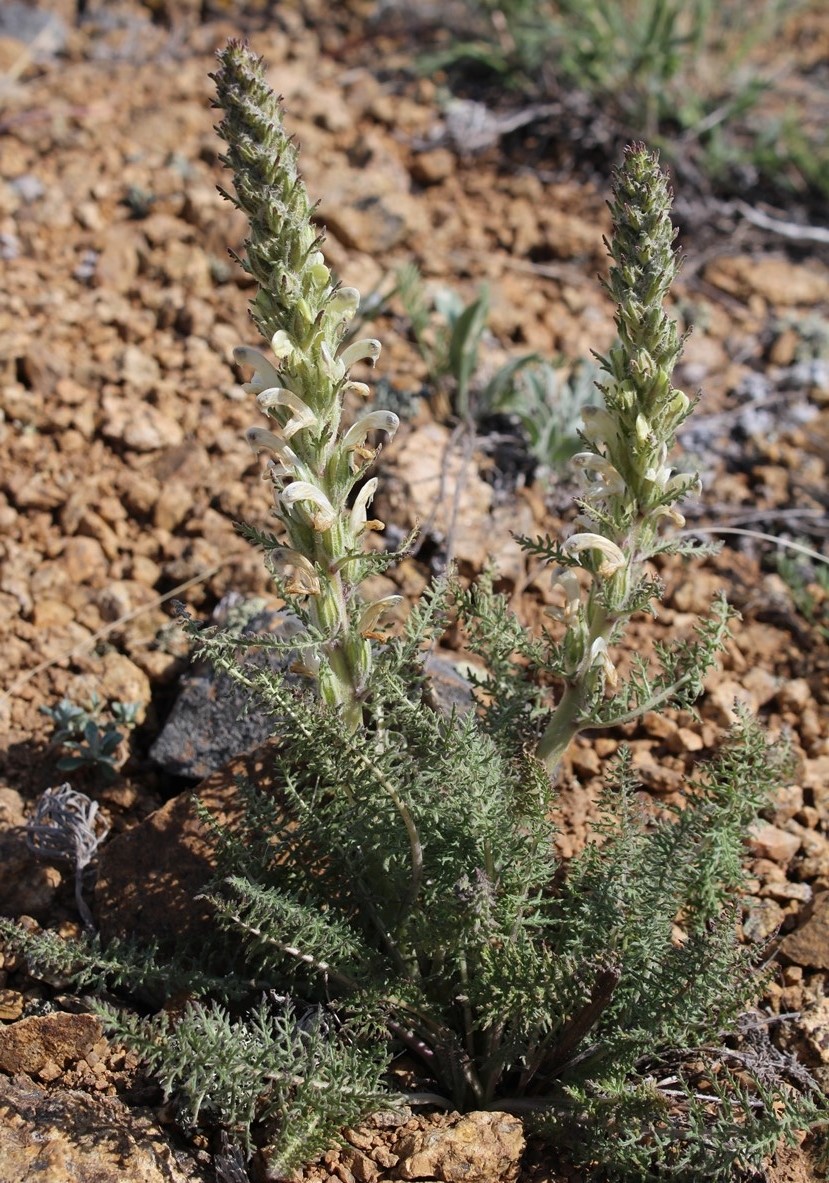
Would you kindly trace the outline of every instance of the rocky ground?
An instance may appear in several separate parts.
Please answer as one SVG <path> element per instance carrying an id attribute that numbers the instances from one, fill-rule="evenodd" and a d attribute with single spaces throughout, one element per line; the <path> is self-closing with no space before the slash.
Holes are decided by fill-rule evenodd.
<path id="1" fill-rule="evenodd" d="M 72 782 L 95 797 L 114 838 L 143 824 L 168 835 L 179 791 L 240 753 L 230 743 L 209 753 L 195 740 L 186 767 L 151 753 L 176 697 L 188 657 L 167 602 L 174 595 L 204 617 L 231 593 L 277 608 L 259 557 L 234 534 L 233 521 L 266 522 L 269 498 L 242 434 L 257 418 L 232 359 L 233 345 L 256 340 L 245 310 L 252 291 L 226 250 L 241 247 L 244 223 L 215 190 L 222 177 L 208 78 L 214 50 L 245 24 L 285 100 L 311 194 L 320 195 L 330 264 L 364 293 L 390 286 L 397 267 L 414 259 L 429 284 L 454 286 L 468 298 L 488 282 L 493 307 L 483 360 L 490 370 L 516 350 L 580 360 L 612 340 L 611 308 L 595 276 L 603 270 L 611 158 L 574 170 L 578 144 L 561 144 L 549 114 L 485 133 L 472 153 L 471 108 L 442 106 L 439 85 L 411 69 L 417 34 L 391 5 L 382 20 L 355 4 L 332 17 L 310 5 L 281 5 L 270 21 L 208 6 L 107 3 L 54 3 L 0 5 L 0 254 L 0 627 L 4 656 L 0 712 L 0 911 L 69 932 L 78 927 L 72 879 L 59 862 L 35 858 L 22 831 L 42 790 L 63 781 L 44 708 L 61 700 L 139 703 L 138 725 L 117 755 L 118 775 L 107 785 L 82 770 Z M 762 1007 L 780 1037 L 829 1089 L 829 612 L 815 564 L 804 558 L 794 590 L 775 569 L 773 545 L 728 533 L 722 555 L 689 568 L 666 563 L 667 600 L 657 620 L 638 624 L 633 642 L 645 654 L 662 635 L 688 627 L 721 588 L 742 614 L 720 670 L 709 678 L 699 720 L 669 712 L 576 747 L 562 781 L 559 846 L 565 858 L 585 839 L 606 762 L 623 740 L 631 744 L 642 783 L 656 801 L 671 800 L 695 760 L 715 745 L 740 698 L 776 733 L 790 733 L 796 760 L 794 779 L 748 839 L 753 891 L 742 923 L 745 939 L 774 949 L 777 966 Z M 757 530 L 826 549 L 829 452 L 829 246 L 802 234 L 788 237 L 678 186 L 677 205 L 687 263 L 675 313 L 694 328 L 677 382 L 704 395 L 683 442 L 703 470 L 705 491 L 688 524 Z M 216 1173 L 205 1147 L 187 1145 L 169 1124 L 153 1089 L 60 984 L 36 982 L 8 955 L 0 974 L 0 1091 L 11 1118 L 0 1157 L 3 1178 L 90 1179 L 96 1157 L 125 1179 L 234 1179 L 231 1159 Z M 517 611 L 532 621 L 549 600 L 549 585 L 510 538 L 560 528 L 571 513 L 568 477 L 516 462 L 515 425 L 483 425 L 472 447 L 425 401 L 381 458 L 378 512 L 396 538 L 419 519 L 424 541 L 389 578 L 410 602 L 450 554 L 468 576 L 494 556 Z M 472 1119 L 412 1117 L 399 1128 L 355 1132 L 346 1151 L 328 1157 L 308 1179 L 451 1178 L 450 1155 L 484 1137 Z M 420 389 L 425 371 L 394 300 L 377 322 L 384 349 L 378 372 L 398 391 Z M 488 1140 L 495 1158 L 476 1166 L 480 1179 L 515 1178 L 524 1135 L 506 1118 Z M 105 847 L 95 915 L 103 930 L 125 924 L 119 862 Z M 818 4 L 788 31 L 791 54 L 829 43 L 829 16 Z M 769 1170 L 777 1181 L 814 1179 L 808 1156 L 791 1152 Z M 576 1178 L 528 1152 L 522 1180 Z M 54 1131 L 46 1145 L 32 1136 L 33 1122 Z M 219 793 L 232 777 L 225 768 L 212 781 Z M 447 1160 L 435 1163 L 435 1125 Z"/>

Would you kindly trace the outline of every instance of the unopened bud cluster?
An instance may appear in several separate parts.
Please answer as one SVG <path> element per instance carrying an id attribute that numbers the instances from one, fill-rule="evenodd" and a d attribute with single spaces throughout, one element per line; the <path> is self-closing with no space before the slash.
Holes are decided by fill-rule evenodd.
<path id="1" fill-rule="evenodd" d="M 602 366 L 608 377 L 602 387 L 605 407 L 586 407 L 582 435 L 588 449 L 573 458 L 589 489 L 582 506 L 582 519 L 629 552 L 631 542 L 635 544 L 634 561 L 651 552 L 663 516 L 678 526 L 685 523 L 675 503 L 700 485 L 697 475 L 673 475 L 667 461 L 677 430 L 693 409 L 687 394 L 672 387 L 671 374 L 682 350 L 682 340 L 663 304 L 678 271 L 678 257 L 673 247 L 675 232 L 670 219 L 671 195 L 657 159 L 637 144 L 627 150 L 624 166 L 616 171 L 611 210 L 614 228 L 609 250 L 613 263 L 607 288 L 615 301 L 618 338 Z"/>
<path id="2" fill-rule="evenodd" d="M 354 593 L 361 576 L 356 558 L 363 552 L 366 533 L 384 526 L 367 515 L 378 481 L 364 477 L 377 451 L 369 442 L 378 433 L 393 436 L 399 418 L 389 410 L 366 413 L 347 430 L 340 429 L 345 395 L 367 395 L 369 387 L 350 379 L 350 369 L 359 362 L 377 360 L 381 343 L 370 338 L 341 347 L 344 335 L 360 304 L 359 292 L 335 283 L 321 253 L 322 238 L 312 222 L 313 208 L 297 167 L 297 149 L 283 129 L 280 102 L 265 80 L 263 64 L 243 42 L 231 41 L 219 54 L 216 104 L 225 114 L 218 132 L 229 146 L 222 162 L 232 171 L 235 195 L 224 194 L 248 216 L 250 228 L 242 267 L 257 280 L 258 291 L 251 308 L 253 319 L 271 347 L 269 355 L 244 345 L 235 350 L 236 362 L 254 371 L 244 390 L 254 395 L 270 426 L 250 428 L 246 436 L 254 452 L 268 455 L 264 476 L 273 486 L 275 515 L 284 529 L 284 544 L 267 551 L 270 566 L 287 595 L 304 598 L 309 623 L 323 639 L 318 647 L 304 650 L 304 670 L 318 679 L 323 699 L 342 709 L 349 726 L 357 726 L 371 667 L 371 635 L 382 613 L 397 597 L 365 605 Z"/>

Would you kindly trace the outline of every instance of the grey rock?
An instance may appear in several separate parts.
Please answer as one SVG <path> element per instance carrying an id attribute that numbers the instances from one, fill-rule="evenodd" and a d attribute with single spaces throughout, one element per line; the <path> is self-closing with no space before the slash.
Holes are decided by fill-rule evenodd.
<path id="1" fill-rule="evenodd" d="M 12 261 L 16 259 L 20 256 L 21 250 L 20 240 L 17 235 L 12 232 L 0 233 L 0 258 L 4 261 Z"/>
<path id="2" fill-rule="evenodd" d="M 181 689 L 165 725 L 150 751 L 151 758 L 168 774 L 196 780 L 202 779 L 226 765 L 231 759 L 261 746 L 275 731 L 275 720 L 271 713 L 251 702 L 249 694 L 226 674 L 216 672 L 207 662 L 198 662 L 182 680 Z M 265 634 L 287 640 L 295 627 L 292 619 L 276 612 L 267 611 L 255 616 L 240 630 L 243 637 Z M 286 671 L 292 660 L 290 654 L 261 649 L 248 652 L 247 659 L 251 665 L 282 673 L 294 682 L 300 680 Z"/>
<path id="3" fill-rule="evenodd" d="M 150 751 L 151 758 L 168 774 L 199 781 L 222 768 L 232 759 L 260 747 L 279 729 L 273 714 L 250 700 L 248 693 L 225 674 L 216 672 L 207 662 L 199 662 L 182 680 L 182 687 L 164 727 Z M 433 699 L 441 709 L 462 714 L 472 708 L 473 698 L 471 686 L 449 658 L 432 654 L 425 663 Z M 287 640 L 296 627 L 292 618 L 273 611 L 264 611 L 255 616 L 240 630 L 243 637 L 266 634 Z M 252 650 L 247 657 L 252 665 L 271 669 L 296 682 L 302 679 L 287 672 L 293 655 L 265 650 Z M 214 615 L 214 623 L 221 623 L 229 605 L 223 601 Z M 230 609 L 240 605 L 231 601 Z"/>
<path id="4" fill-rule="evenodd" d="M 24 204 L 30 204 L 43 196 L 45 192 L 45 186 L 41 180 L 33 174 L 28 173 L 18 176 L 9 182 L 10 186 L 17 194 Z"/>
<path id="5" fill-rule="evenodd" d="M 56 13 L 50 13 L 32 4 L 13 0 L 0 4 L 0 35 L 13 38 L 31 47 L 36 60 L 41 61 L 52 58 L 62 51 L 66 43 L 68 32 L 66 22 Z"/>
<path id="6" fill-rule="evenodd" d="M 460 715 L 465 715 L 473 708 L 475 700 L 471 683 L 459 670 L 454 662 L 448 657 L 437 654 L 431 654 L 426 658 L 425 667 L 431 693 L 437 706 L 447 714 L 453 710 Z"/>

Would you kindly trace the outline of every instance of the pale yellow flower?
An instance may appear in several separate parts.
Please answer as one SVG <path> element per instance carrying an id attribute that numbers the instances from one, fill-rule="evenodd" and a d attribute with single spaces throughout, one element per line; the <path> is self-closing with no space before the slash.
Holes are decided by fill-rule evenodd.
<path id="1" fill-rule="evenodd" d="M 367 605 L 361 614 L 358 628 L 362 636 L 373 636 L 376 627 L 383 613 L 395 607 L 404 600 L 401 595 L 389 595 Z"/>
<path id="2" fill-rule="evenodd" d="M 569 463 L 587 478 L 594 478 L 594 482 L 602 486 L 601 491 L 608 495 L 620 495 L 624 493 L 626 488 L 624 480 L 618 471 L 605 457 L 589 452 L 576 453 Z"/>
<path id="3" fill-rule="evenodd" d="M 305 504 L 315 507 L 308 512 L 308 518 L 313 529 L 320 534 L 329 530 L 336 520 L 336 512 L 328 499 L 322 491 L 308 481 L 294 481 L 285 487 L 279 495 L 279 501 L 286 510 L 291 511 L 299 504 Z"/>
<path id="4" fill-rule="evenodd" d="M 373 339 L 363 339 L 352 343 L 344 348 L 338 355 L 338 360 L 346 372 L 355 364 L 360 361 L 367 360 L 373 364 L 379 356 L 382 348 L 379 340 Z"/>
<path id="5" fill-rule="evenodd" d="M 257 403 L 264 412 L 286 408 L 291 412 L 290 418 L 280 428 L 281 433 L 286 440 L 290 439 L 297 431 L 314 426 L 318 423 L 318 418 L 303 400 L 293 392 L 280 386 L 275 386 L 261 391 L 257 396 Z"/>
<path id="6" fill-rule="evenodd" d="M 274 575 L 284 580 L 287 590 L 296 595 L 318 595 L 321 589 L 319 579 L 314 567 L 305 556 L 289 547 L 278 547 L 267 551 L 266 564 Z"/>
<path id="7" fill-rule="evenodd" d="M 601 535 L 590 532 L 573 534 L 562 546 L 562 551 L 568 555 L 576 555 L 585 550 L 597 550 L 604 556 L 598 572 L 603 578 L 609 578 L 619 570 L 625 566 L 626 560 L 624 553 L 615 543 Z"/>
<path id="8" fill-rule="evenodd" d="M 258 395 L 262 390 L 278 385 L 280 377 L 279 372 L 273 364 L 257 349 L 247 346 L 237 346 L 233 351 L 234 358 L 237 364 L 252 367 L 254 371 L 252 378 L 241 386 L 246 393 Z"/>

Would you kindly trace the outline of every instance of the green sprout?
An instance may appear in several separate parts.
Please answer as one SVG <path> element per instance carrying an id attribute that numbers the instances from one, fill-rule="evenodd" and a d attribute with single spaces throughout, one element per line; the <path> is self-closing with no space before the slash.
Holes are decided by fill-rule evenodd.
<path id="1" fill-rule="evenodd" d="M 54 726 L 50 741 L 53 746 L 63 752 L 56 762 L 58 770 L 70 772 L 80 769 L 90 769 L 109 784 L 116 779 L 120 765 L 119 753 L 125 738 L 125 733 L 136 726 L 140 703 L 114 701 L 106 708 L 111 717 L 101 722 L 105 710 L 104 705 L 97 695 L 93 693 L 88 707 L 84 709 L 65 697 L 54 707 L 41 706 L 40 711 L 51 719 Z"/>

